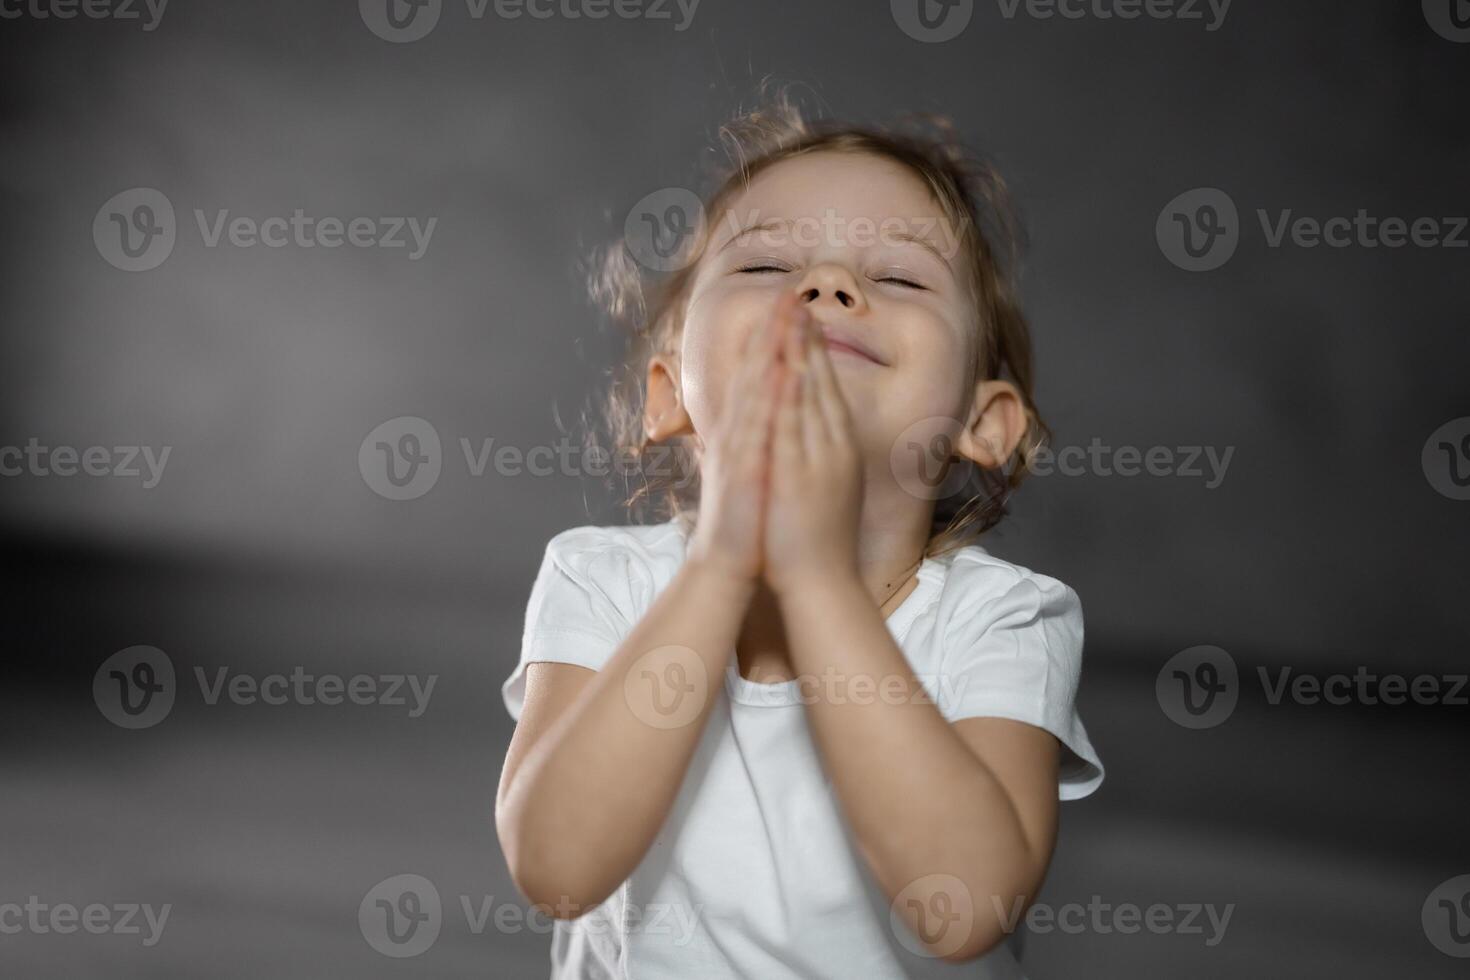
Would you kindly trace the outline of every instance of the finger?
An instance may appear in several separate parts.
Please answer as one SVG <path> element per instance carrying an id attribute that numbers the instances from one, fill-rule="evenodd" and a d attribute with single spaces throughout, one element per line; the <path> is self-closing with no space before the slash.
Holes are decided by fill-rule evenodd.
<path id="1" fill-rule="evenodd" d="M 796 373 L 804 373 L 807 369 L 804 356 L 804 337 L 811 321 L 809 312 L 802 306 L 791 310 L 783 321 L 782 353 L 787 365 Z"/>
<path id="2" fill-rule="evenodd" d="M 744 397 L 741 409 L 732 420 L 733 427 L 728 436 L 732 458 L 740 461 L 742 466 L 763 466 L 762 456 L 769 450 L 771 426 L 779 395 L 784 372 L 778 364 L 774 369 L 754 379 L 751 388 Z"/>
<path id="3" fill-rule="evenodd" d="M 849 409 L 825 344 L 818 344 L 813 358 L 812 371 L 819 404 L 831 438 L 837 438 L 850 430 L 851 421 Z"/>
<path id="4" fill-rule="evenodd" d="M 748 436 L 764 436 L 764 424 L 768 424 L 769 412 L 762 412 L 762 425 L 756 425 L 753 413 L 768 408 L 778 388 L 771 382 L 774 369 L 779 366 L 780 331 L 773 322 L 761 322 L 747 336 L 746 351 L 729 384 L 727 403 L 730 407 L 727 420 L 732 441 L 742 441 Z"/>
<path id="5" fill-rule="evenodd" d="M 825 344 L 815 327 L 809 326 L 803 331 L 802 355 L 804 359 L 804 370 L 805 382 L 802 393 L 801 413 L 804 444 L 808 453 L 814 455 L 823 450 L 831 438 L 820 401 L 822 396 L 817 382 L 816 366 L 819 358 L 825 355 Z"/>
<path id="6" fill-rule="evenodd" d="M 799 294 L 794 291 L 784 291 L 778 296 L 771 313 L 771 322 L 783 328 L 788 326 L 804 313 Z"/>
<path id="7" fill-rule="evenodd" d="M 795 370 L 787 369 L 784 373 L 780 397 L 773 425 L 772 448 L 772 459 L 779 472 L 790 474 L 793 467 L 801 461 L 803 450 L 803 438 L 801 430 L 800 411 L 801 390 L 805 385 L 804 374 Z"/>
<path id="8" fill-rule="evenodd" d="M 744 428 L 739 435 L 743 452 L 765 452 L 770 443 L 772 421 L 777 409 L 786 371 L 780 364 L 774 364 L 772 369 L 758 379 L 756 389 L 749 400 L 750 405 L 743 421 Z"/>

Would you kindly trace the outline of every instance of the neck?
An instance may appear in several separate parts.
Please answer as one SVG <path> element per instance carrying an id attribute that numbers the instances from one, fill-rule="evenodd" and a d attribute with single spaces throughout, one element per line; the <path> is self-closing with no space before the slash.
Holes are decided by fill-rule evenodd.
<path id="1" fill-rule="evenodd" d="M 889 492 L 865 492 L 864 505 L 859 524 L 858 575 L 876 605 L 887 605 L 888 611 L 905 598 L 928 541 L 933 504 L 919 499 L 890 484 Z M 738 669 L 742 676 L 760 682 L 774 682 L 792 677 L 783 624 L 775 594 L 763 583 L 758 586 L 737 640 Z"/>
<path id="2" fill-rule="evenodd" d="M 927 547 L 933 516 L 934 502 L 920 499 L 902 489 L 891 477 L 866 480 L 858 537 L 858 569 L 861 579 L 876 602 L 882 602 L 887 595 L 902 593 L 907 580 L 912 577 Z"/>

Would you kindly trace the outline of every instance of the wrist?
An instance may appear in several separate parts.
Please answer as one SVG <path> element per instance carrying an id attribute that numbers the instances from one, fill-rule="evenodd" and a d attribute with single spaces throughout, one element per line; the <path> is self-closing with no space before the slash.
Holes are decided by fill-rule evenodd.
<path id="1" fill-rule="evenodd" d="M 737 568 L 710 557 L 691 555 L 686 558 L 681 574 L 696 583 L 701 590 L 707 590 L 719 597 L 725 597 L 747 604 L 753 597 L 759 582 L 759 576 L 749 574 Z"/>
<path id="2" fill-rule="evenodd" d="M 766 575 L 766 582 L 780 604 L 784 606 L 810 599 L 820 599 L 858 595 L 867 597 L 867 591 L 855 563 L 850 568 L 839 562 L 833 565 L 806 567 L 786 570 L 775 575 Z"/>

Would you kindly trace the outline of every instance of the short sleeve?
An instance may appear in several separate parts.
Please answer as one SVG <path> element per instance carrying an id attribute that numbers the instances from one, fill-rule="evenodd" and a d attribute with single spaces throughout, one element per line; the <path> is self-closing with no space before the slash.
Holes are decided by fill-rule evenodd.
<path id="1" fill-rule="evenodd" d="M 630 574 L 628 554 L 595 528 L 574 528 L 556 535 L 548 544 L 528 599 L 518 663 L 502 686 L 502 696 L 509 714 L 518 721 L 524 701 L 526 664 L 546 661 L 572 664 L 597 670 L 609 659 L 631 627 L 626 610 L 630 585 L 635 584 L 638 576 Z"/>
<path id="2" fill-rule="evenodd" d="M 1059 776 L 1059 798 L 1066 800 L 1087 796 L 1099 786 L 1105 773 L 1080 718 L 1075 704 L 1082 666 L 1083 626 L 1081 603 L 1075 592 L 1054 578 L 1026 573 L 1000 595 L 957 607 L 946 630 L 940 670 L 942 685 L 938 702 L 942 714 L 951 722 L 970 717 L 998 717 L 1024 722 L 1051 732 L 1065 746 Z"/>

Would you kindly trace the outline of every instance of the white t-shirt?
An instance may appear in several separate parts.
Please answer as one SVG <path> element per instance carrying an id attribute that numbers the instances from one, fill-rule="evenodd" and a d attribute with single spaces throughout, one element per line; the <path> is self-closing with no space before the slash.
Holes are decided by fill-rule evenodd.
<path id="1" fill-rule="evenodd" d="M 577 920 L 556 920 L 551 948 L 554 980 L 768 978 L 1024 977 L 1009 943 L 977 961 L 956 965 L 922 954 L 867 871 L 853 841 L 810 734 L 802 701 L 818 691 L 795 680 L 765 685 L 741 678 L 733 652 L 724 683 L 669 817 L 640 864 L 612 897 Z M 1009 718 L 1044 728 L 1064 744 L 1059 798 L 1085 797 L 1101 783 L 1104 772 L 1074 706 L 1081 666 L 1083 631 L 1079 598 L 1062 583 L 969 547 L 920 564 L 917 585 L 885 623 L 940 712 L 950 721 L 977 716 Z M 648 526 L 573 528 L 552 537 L 530 595 L 519 663 L 502 688 L 511 717 L 520 718 L 527 662 L 556 661 L 600 669 L 674 575 L 685 556 L 686 534 L 678 521 Z"/>

